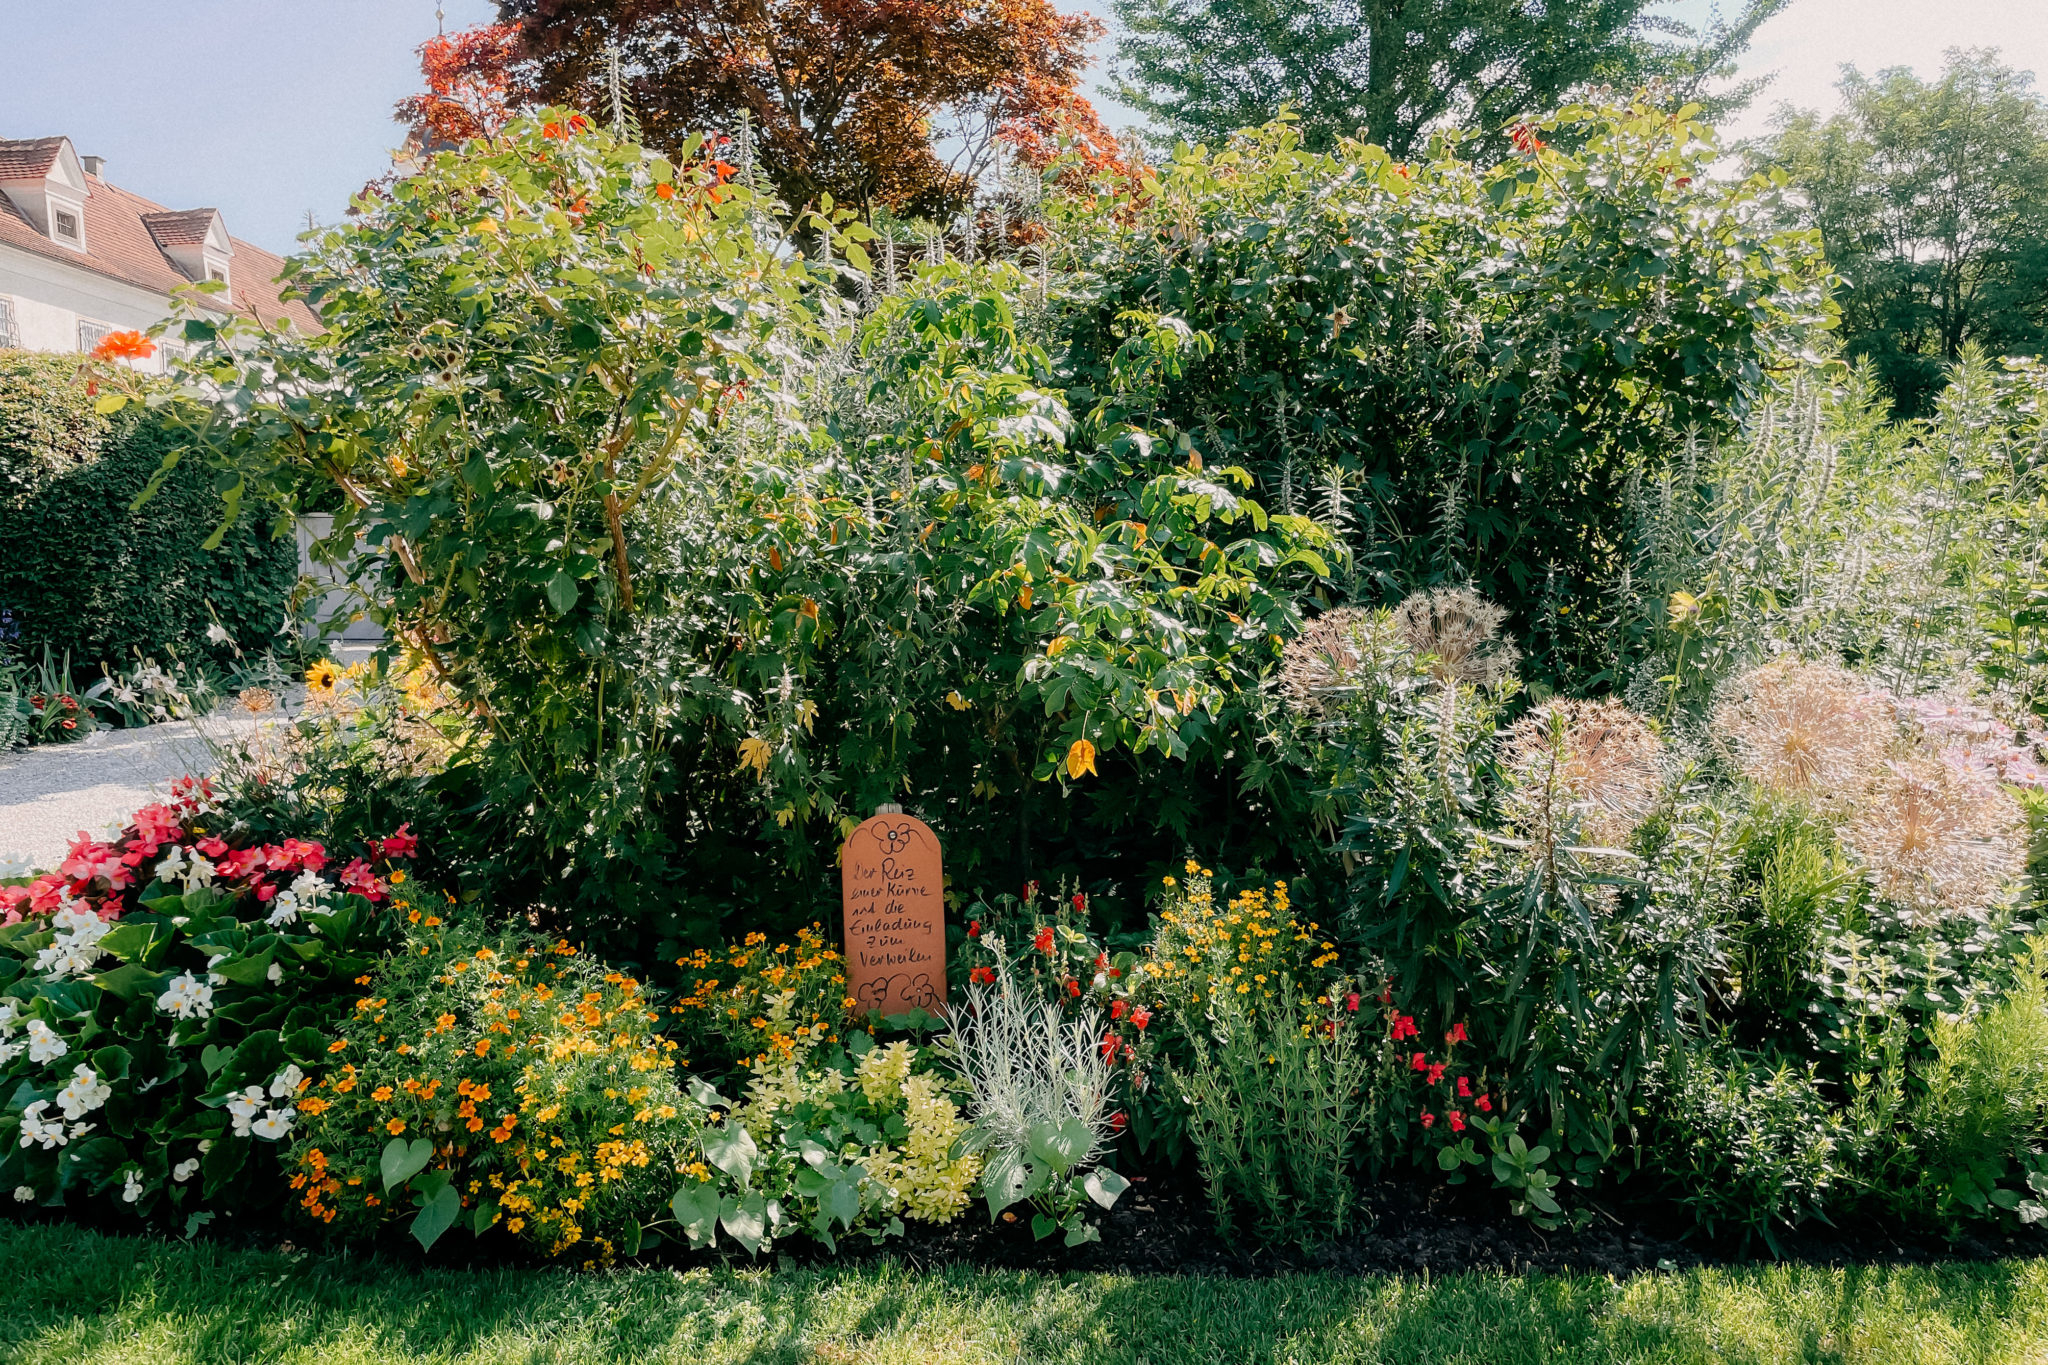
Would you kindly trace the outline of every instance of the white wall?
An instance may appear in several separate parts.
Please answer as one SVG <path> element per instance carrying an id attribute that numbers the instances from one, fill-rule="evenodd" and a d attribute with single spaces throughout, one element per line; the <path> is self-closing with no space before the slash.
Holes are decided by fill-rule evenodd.
<path id="1" fill-rule="evenodd" d="M 117 330 L 144 330 L 172 313 L 168 297 L 0 243 L 0 295 L 10 298 L 21 345 L 32 350 L 67 352 L 77 351 L 77 325 L 81 318 Z M 162 373 L 165 363 L 161 346 L 155 356 L 137 366 L 145 371 Z"/>

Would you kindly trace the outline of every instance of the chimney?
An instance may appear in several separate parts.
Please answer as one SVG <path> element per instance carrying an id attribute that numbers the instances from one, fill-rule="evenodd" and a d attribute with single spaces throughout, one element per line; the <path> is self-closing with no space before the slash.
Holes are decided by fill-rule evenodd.
<path id="1" fill-rule="evenodd" d="M 104 179 L 105 158 L 97 155 L 86 155 L 80 157 L 81 164 L 88 175 Z"/>

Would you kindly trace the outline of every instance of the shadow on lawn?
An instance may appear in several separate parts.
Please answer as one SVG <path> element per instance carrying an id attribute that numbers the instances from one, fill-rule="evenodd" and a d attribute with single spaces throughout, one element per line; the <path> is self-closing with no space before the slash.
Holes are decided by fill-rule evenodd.
<path id="1" fill-rule="evenodd" d="M 374 1257 L 297 1255 L 105 1235 L 57 1224 L 0 1229 L 0 1251 L 15 1280 L 0 1302 L 0 1357 L 27 1362 L 149 1359 L 162 1362 L 547 1360 L 696 1361 L 754 1365 L 789 1362 L 1195 1362 L 1670 1360 L 1864 1358 L 1873 1352 L 1901 1359 L 1990 1359 L 2048 1335 L 2048 1267 L 2037 1261 L 1834 1269 L 1792 1265 L 1721 1268 L 1627 1278 L 1470 1273 L 1436 1277 L 1284 1275 L 1260 1279 L 1062 1275 L 953 1267 L 923 1272 L 887 1261 L 827 1268 L 640 1270 L 586 1273 L 518 1268 L 428 1269 Z"/>

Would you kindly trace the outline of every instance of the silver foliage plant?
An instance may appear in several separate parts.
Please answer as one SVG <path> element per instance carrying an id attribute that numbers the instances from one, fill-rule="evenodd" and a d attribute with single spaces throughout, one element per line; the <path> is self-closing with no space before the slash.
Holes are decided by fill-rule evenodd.
<path id="1" fill-rule="evenodd" d="M 1128 1184 L 1119 1174 L 1096 1166 L 1112 1136 L 1112 1063 L 1101 1048 L 1102 1017 L 1091 1009 L 1063 1019 L 1059 1006 L 1021 991 L 1004 957 L 999 939 L 988 941 L 999 962 L 993 983 L 969 985 L 965 1001 L 951 1012 L 950 1050 L 972 1094 L 966 1107 L 974 1129 L 968 1140 L 986 1153 L 981 1187 L 993 1218 L 1010 1205 L 1030 1199 L 1041 1210 L 1032 1222 L 1039 1237 L 1064 1228 L 1069 1245 L 1099 1238 L 1098 1230 L 1080 1220 L 1079 1208 L 1085 1197 L 1108 1209 Z"/>

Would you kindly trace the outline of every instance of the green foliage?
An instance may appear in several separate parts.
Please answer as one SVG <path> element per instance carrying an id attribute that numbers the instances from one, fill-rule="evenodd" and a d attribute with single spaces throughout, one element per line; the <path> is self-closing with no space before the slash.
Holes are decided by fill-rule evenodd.
<path id="1" fill-rule="evenodd" d="M 1541 147 L 1484 171 L 1439 141 L 1413 166 L 1357 142 L 1314 154 L 1285 123 L 1246 132 L 1218 150 L 1181 150 L 1130 198 L 1054 201 L 1051 221 L 1082 273 L 1061 319 L 1072 363 L 1083 380 L 1107 371 L 1123 313 L 1140 308 L 1179 318 L 1215 344 L 1161 384 L 1149 426 L 1192 443 L 1210 463 L 1243 464 L 1269 507 L 1314 515 L 1354 550 L 1351 566 L 1334 565 L 1323 593 L 1372 602 L 1432 581 L 1466 582 L 1510 609 L 1540 678 L 1591 690 L 1611 678 L 1617 621 L 1604 595 L 1624 570 L 1628 485 L 1696 427 L 1708 438 L 1731 431 L 1765 371 L 1800 350 L 1824 315 L 1816 240 L 1769 226 L 1781 189 L 1759 178 L 1733 185 L 1707 173 L 1718 152 L 1696 109 L 1568 107 L 1537 130 L 1572 151 Z"/>
<path id="2" fill-rule="evenodd" d="M 1673 1054 L 1671 1073 L 1656 1102 L 1661 1135 L 1652 1146 L 1661 1174 L 1708 1237 L 1739 1232 L 1743 1244 L 1760 1237 L 1775 1255 L 1781 1251 L 1777 1233 L 1824 1214 L 1832 1195 L 1849 1177 L 1843 1121 L 1817 1083 L 1811 1064 L 1801 1067 L 1782 1060 L 1688 1048 Z"/>
<path id="3" fill-rule="evenodd" d="M 1991 50 L 1950 50 L 1940 78 L 1927 82 L 1902 65 L 1867 76 L 1849 67 L 1840 83 L 1843 109 L 1824 120 L 1816 111 L 1787 110 L 1774 133 L 1748 149 L 1753 164 L 1783 168 L 1805 193 L 1804 219 L 1819 230 L 1841 285 L 1836 289 L 1847 356 L 1869 360 L 1890 391 L 1899 416 L 1926 415 L 1943 385 L 1944 371 L 1972 342 L 1995 354 L 2040 354 L 2048 329 L 2048 106 L 2032 88 L 2031 75 L 1999 63 Z"/>
<path id="4" fill-rule="evenodd" d="M 1425 4 L 1367 4 L 1333 7 L 1303 3 L 1249 4 L 1231 0 L 1184 6 L 1161 0 L 1118 0 L 1118 96 L 1174 138 L 1218 144 L 1239 128 L 1263 124 L 1286 106 L 1294 111 L 1310 147 L 1326 150 L 1342 137 L 1369 137 L 1397 156 L 1408 156 L 1449 118 L 1478 133 L 1496 153 L 1506 150 L 1505 125 L 1535 110 L 1552 107 L 1571 89 L 1594 81 L 1628 86 L 1663 77 L 1680 101 L 1701 98 L 1709 78 L 1726 75 L 1758 26 L 1782 8 L 1785 0 L 1748 0 L 1736 17 L 1698 30 L 1646 14 L 1644 0 L 1577 0 L 1534 7 L 1507 0 L 1432 0 Z M 1750 84 L 1715 102 L 1721 109 L 1742 102 L 1755 87 Z"/>
<path id="5" fill-rule="evenodd" d="M 8 1097 L 0 1114 L 0 1180 L 19 1198 L 66 1208 L 101 1200 L 189 1232 L 219 1213 L 245 1213 L 269 1205 L 281 1182 L 275 1144 L 292 1126 L 299 1081 L 326 1057 L 325 1028 L 348 1009 L 352 978 L 366 970 L 385 940 L 378 909 L 358 894 L 338 894 L 296 920 L 281 919 L 250 887 L 152 879 L 132 890 L 133 904 L 110 927 L 82 900 L 50 917 L 34 916 L 0 927 L 0 1082 Z"/>
<path id="6" fill-rule="evenodd" d="M 0 560 L 0 603 L 10 614 L 11 645 L 33 660 L 46 648 L 85 669 L 126 666 L 137 654 L 224 661 L 235 646 L 253 653 L 269 648 L 285 616 L 285 600 L 298 572 L 295 548 L 289 536 L 274 540 L 263 528 L 241 527 L 214 548 L 204 544 L 218 515 L 218 494 L 203 461 L 179 461 L 139 510 L 130 507 L 182 444 L 182 433 L 161 411 L 141 410 L 110 418 L 96 412 L 88 381 L 111 382 L 100 367 L 59 356 L 0 350 L 0 537 L 14 549 Z M 212 645 L 207 633 L 217 622 L 230 639 Z"/>
<path id="7" fill-rule="evenodd" d="M 1206 1016 L 1187 1030 L 1193 1063 L 1174 1077 L 1174 1087 L 1188 1105 L 1187 1131 L 1203 1177 L 1220 1237 L 1243 1225 L 1263 1241 L 1312 1248 L 1347 1232 L 1355 1220 L 1356 1191 L 1351 1172 L 1355 1140 L 1374 1118 L 1374 1051 L 1359 1038 L 1358 1013 L 1344 1009 L 1342 982 L 1312 1002 L 1291 976 L 1283 976 L 1275 999 L 1253 1006 L 1229 988 L 1212 992 Z"/>

